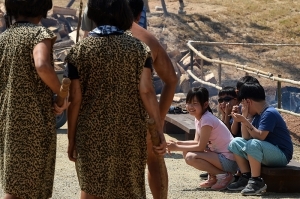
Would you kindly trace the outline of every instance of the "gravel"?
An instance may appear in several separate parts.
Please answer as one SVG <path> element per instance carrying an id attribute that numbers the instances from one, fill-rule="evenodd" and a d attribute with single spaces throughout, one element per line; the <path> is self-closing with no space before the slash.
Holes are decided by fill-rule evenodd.
<path id="1" fill-rule="evenodd" d="M 201 189 L 197 187 L 200 181 L 199 175 L 201 172 L 187 165 L 182 158 L 182 153 L 176 152 L 169 155 L 165 155 L 165 161 L 167 166 L 169 178 L 169 189 L 168 198 L 173 199 L 186 199 L 209 198 L 220 198 L 224 199 L 228 198 L 232 199 L 237 198 L 245 198 L 239 192 L 219 191 L 214 191 L 207 189 Z M 66 150 L 67 152 L 67 144 L 66 125 L 57 131 L 58 140 L 57 145 L 57 152 L 56 169 L 53 194 L 53 199 L 75 199 L 79 198 L 80 192 L 74 163 L 68 160 Z M 271 193 L 267 192 L 260 196 L 260 198 L 300 198 L 300 193 L 290 194 Z M 294 159 L 300 161 L 300 149 L 299 145 L 294 145 L 295 152 L 294 155 Z M 184 135 L 176 134 L 178 135 L 166 135 L 166 139 L 183 139 Z M 147 199 L 153 198 L 152 197 L 146 178 L 146 183 Z M 258 198 L 258 196 L 254 197 L 248 196 L 247 199 L 252 198 Z M 0 193 L 0 197 L 3 197 L 3 193 Z"/>

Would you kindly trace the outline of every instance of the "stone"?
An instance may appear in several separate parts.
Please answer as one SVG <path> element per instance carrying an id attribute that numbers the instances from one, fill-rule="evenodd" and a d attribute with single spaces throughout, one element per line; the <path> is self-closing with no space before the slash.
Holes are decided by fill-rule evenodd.
<path id="1" fill-rule="evenodd" d="M 163 10 L 162 6 L 155 6 L 155 11 L 163 11 Z"/>
<path id="2" fill-rule="evenodd" d="M 182 74 L 179 81 L 179 86 L 182 92 L 184 93 L 188 93 L 188 92 L 190 89 L 190 81 L 189 83 L 190 79 L 189 76 L 186 74 Z"/>
<path id="3" fill-rule="evenodd" d="M 211 83 L 216 84 L 217 84 L 217 81 L 213 73 L 211 72 L 209 73 L 204 76 L 204 80 Z"/>

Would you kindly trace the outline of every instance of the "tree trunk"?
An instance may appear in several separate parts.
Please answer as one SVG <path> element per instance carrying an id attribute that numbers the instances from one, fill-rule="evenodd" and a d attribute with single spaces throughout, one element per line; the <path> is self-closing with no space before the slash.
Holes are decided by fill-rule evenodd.
<path id="1" fill-rule="evenodd" d="M 162 8 L 163 8 L 164 16 L 169 16 L 169 14 L 166 7 L 165 0 L 161 0 Z"/>
<path id="2" fill-rule="evenodd" d="M 146 9 L 146 12 L 150 12 L 150 10 L 148 0 L 142 0 L 144 1 L 144 5 Z"/>

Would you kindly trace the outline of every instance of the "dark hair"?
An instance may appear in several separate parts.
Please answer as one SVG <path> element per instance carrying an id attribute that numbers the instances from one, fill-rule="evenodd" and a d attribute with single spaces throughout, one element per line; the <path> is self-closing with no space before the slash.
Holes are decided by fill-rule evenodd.
<path id="1" fill-rule="evenodd" d="M 130 7 L 133 14 L 134 19 L 137 19 L 141 12 L 142 12 L 144 5 L 144 1 L 142 0 L 128 0 L 129 4 Z"/>
<path id="2" fill-rule="evenodd" d="M 249 99 L 253 100 L 257 102 L 260 102 L 265 100 L 265 93 L 264 89 L 260 84 L 256 83 L 246 83 L 241 86 L 238 96 L 238 100 Z"/>
<path id="3" fill-rule="evenodd" d="M 250 76 L 245 76 L 241 78 L 237 81 L 236 85 L 236 89 L 239 90 L 240 90 L 241 86 L 246 83 L 248 82 L 249 83 L 256 83 L 260 84 L 258 80 L 254 77 Z"/>
<path id="4" fill-rule="evenodd" d="M 88 10 L 87 15 L 97 26 L 106 25 L 110 25 L 118 27 L 120 29 L 125 31 L 131 28 L 133 21 L 133 15 L 127 0 L 89 0 L 88 3 Z"/>
<path id="5" fill-rule="evenodd" d="M 209 101 L 209 94 L 208 90 L 204 87 L 195 87 L 197 88 L 192 88 L 187 94 L 186 99 L 186 103 L 191 103 L 194 97 L 196 97 L 202 107 L 204 106 L 204 103 Z M 210 107 L 209 106 L 208 104 L 207 110 L 212 113 L 212 111 Z M 206 110 L 203 112 L 204 113 Z"/>
<path id="6" fill-rule="evenodd" d="M 32 17 L 37 17 L 41 16 L 45 18 L 46 18 L 47 14 L 47 13 L 52 7 L 52 0 L 5 0 L 5 6 L 7 14 L 8 15 L 11 17 L 18 18 L 19 16 Z"/>
<path id="7" fill-rule="evenodd" d="M 219 97 L 223 95 L 229 95 L 236 98 L 237 96 L 237 94 L 234 87 L 228 86 L 223 88 L 219 91 L 218 95 Z"/>

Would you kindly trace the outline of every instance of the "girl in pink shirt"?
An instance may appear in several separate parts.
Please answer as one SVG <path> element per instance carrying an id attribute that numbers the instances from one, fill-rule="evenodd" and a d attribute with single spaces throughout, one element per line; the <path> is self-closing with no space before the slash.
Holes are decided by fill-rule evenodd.
<path id="1" fill-rule="evenodd" d="M 167 147 L 168 151 L 183 151 L 183 155 L 187 164 L 202 171 L 206 171 L 210 174 L 207 180 L 199 184 L 201 188 L 210 188 L 216 190 L 224 190 L 234 180 L 233 175 L 237 170 L 238 168 L 233 155 L 227 148 L 230 142 L 233 138 L 230 132 L 223 122 L 213 115 L 208 102 L 209 98 L 209 94 L 207 89 L 203 87 L 194 88 L 187 93 L 186 103 L 187 109 L 191 115 L 195 116 L 195 121 L 196 131 L 194 140 L 186 141 L 171 141 L 167 142 Z"/>

